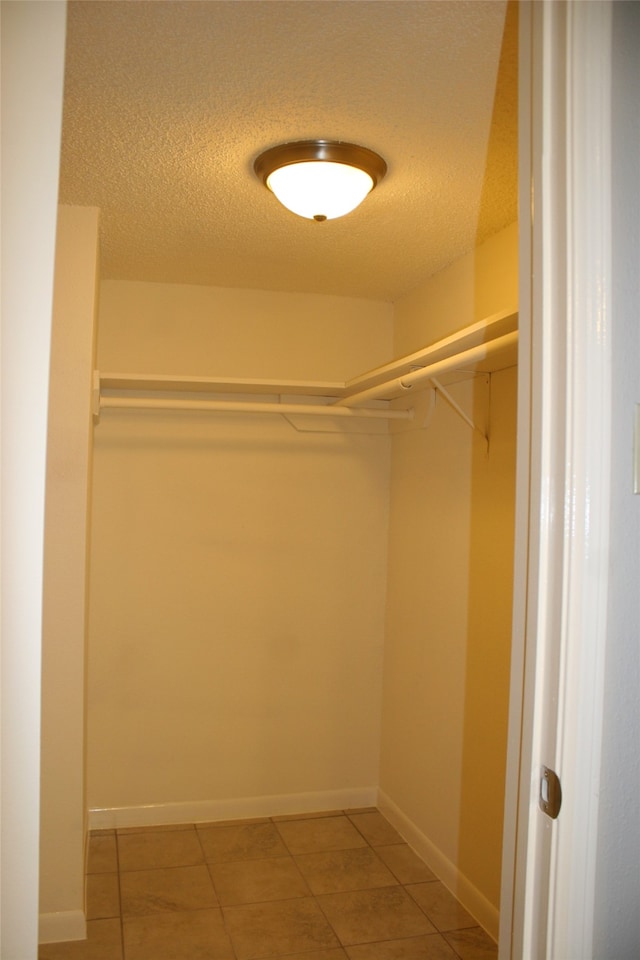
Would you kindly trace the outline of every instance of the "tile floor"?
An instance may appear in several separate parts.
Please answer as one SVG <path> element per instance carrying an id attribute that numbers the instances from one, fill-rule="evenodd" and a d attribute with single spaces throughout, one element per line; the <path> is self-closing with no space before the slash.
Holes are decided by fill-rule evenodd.
<path id="1" fill-rule="evenodd" d="M 379 812 L 369 809 L 216 824 L 193 824 L 100 831 L 91 834 L 88 869 L 88 940 L 40 946 L 39 960 L 276 960 L 497 960 L 497 946 L 426 867 Z"/>

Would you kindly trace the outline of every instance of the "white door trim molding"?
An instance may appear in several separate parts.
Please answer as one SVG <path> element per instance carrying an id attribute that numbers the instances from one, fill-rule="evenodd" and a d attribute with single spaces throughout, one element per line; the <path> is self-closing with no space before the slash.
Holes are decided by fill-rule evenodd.
<path id="1" fill-rule="evenodd" d="M 611 177 L 610 173 L 611 83 L 611 4 L 558 3 L 523 4 L 521 117 L 526 128 L 521 145 L 521 325 L 520 443 L 513 659 L 501 921 L 500 958 L 590 958 L 592 951 L 608 565 L 610 406 Z M 542 764 L 556 770 L 562 782 L 563 803 L 559 818 L 552 822 L 537 806 Z"/>
<path id="2" fill-rule="evenodd" d="M 571 3 L 567 5 L 568 46 L 567 69 L 567 341 L 567 458 L 565 482 L 565 553 L 563 595 L 562 653 L 559 690 L 557 760 L 568 799 L 568 811 L 560 822 L 552 854 L 552 899 L 549 914 L 549 957 L 592 957 L 598 815 L 608 591 L 611 433 L 611 3 Z"/>
<path id="3" fill-rule="evenodd" d="M 2 227 L 1 486 L 2 525 L 1 646 L 2 674 L 1 697 L 2 754 L 1 761 L 1 909 L 0 954 L 4 960 L 22 960 L 37 956 L 38 922 L 40 743 L 40 696 L 44 513 L 49 366 L 64 74 L 66 4 L 60 0 L 44 3 L 2 3 L 0 11 L 2 51 Z"/>

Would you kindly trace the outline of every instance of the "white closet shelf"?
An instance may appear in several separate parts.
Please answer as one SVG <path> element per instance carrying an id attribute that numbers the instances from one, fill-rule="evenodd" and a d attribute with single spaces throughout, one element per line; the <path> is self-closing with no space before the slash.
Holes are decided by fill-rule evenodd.
<path id="1" fill-rule="evenodd" d="M 137 374 L 99 373 L 100 390 L 136 392 L 186 392 L 215 394 L 226 393 L 240 393 L 326 397 L 342 397 L 346 385 L 341 382 L 319 381 L 282 381 L 267 379 L 221 378 L 208 378 Z"/>
<path id="2" fill-rule="evenodd" d="M 492 372 L 517 364 L 517 346 L 518 312 L 509 311 L 490 316 L 424 348 L 367 372 L 346 383 L 342 402 L 375 387 L 384 387 L 379 394 L 390 399 L 401 394 L 396 385 L 397 380 L 406 380 L 409 375 L 437 364 L 440 372 L 452 371 L 469 373 Z"/>
<path id="3" fill-rule="evenodd" d="M 264 412 L 269 413 L 407 419 L 413 417 L 413 411 L 390 409 L 389 402 L 402 396 L 416 384 L 431 381 L 437 389 L 442 390 L 441 378 L 447 374 L 449 382 L 457 376 L 502 369 L 517 364 L 517 335 L 518 313 L 504 312 L 473 324 L 444 339 L 345 382 L 276 380 L 249 378 L 211 378 L 94 372 L 93 412 L 96 419 L 103 407 L 118 407 L 193 410 Z M 277 403 L 254 399 L 255 394 L 280 397 Z M 235 400 L 220 399 L 220 395 L 235 394 L 252 395 Z M 208 400 L 197 396 L 171 399 L 173 394 L 208 395 Z M 320 403 L 295 402 L 294 397 L 319 399 Z M 375 403 L 374 407 L 361 407 L 366 403 Z"/>

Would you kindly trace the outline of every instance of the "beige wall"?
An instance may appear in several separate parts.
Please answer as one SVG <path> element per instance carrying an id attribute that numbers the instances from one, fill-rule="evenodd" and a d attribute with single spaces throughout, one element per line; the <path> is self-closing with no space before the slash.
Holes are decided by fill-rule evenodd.
<path id="1" fill-rule="evenodd" d="M 512 574 L 515 450 L 516 370 L 492 374 L 489 388 L 483 378 L 451 386 L 451 394 L 482 423 L 489 409 L 490 453 L 487 458 L 484 444 L 440 397 L 426 429 L 401 430 L 393 438 L 387 611 L 380 784 L 383 798 L 420 842 L 437 871 L 495 933 L 499 892 L 507 720 Z M 396 305 L 396 355 L 415 349 L 484 316 L 517 308 L 517 229 L 514 225 L 433 278 Z"/>
<path id="2" fill-rule="evenodd" d="M 469 255 L 462 257 L 409 293 L 394 305 L 394 351 L 396 355 L 406 354 L 468 325 L 502 311 L 518 311 L 517 245 L 518 241 L 517 223 L 495 235 Z"/>
<path id="3" fill-rule="evenodd" d="M 42 940 L 72 937 L 84 934 L 84 843 L 86 810 L 84 777 L 86 596 L 89 489 L 91 462 L 91 374 L 94 354 L 98 245 L 98 211 L 94 208 L 60 207 L 58 215 L 51 355 L 46 484 L 42 660 L 42 723 L 40 904 Z"/>
<path id="4" fill-rule="evenodd" d="M 221 376 L 336 380 L 345 379 L 388 359 L 392 348 L 392 306 L 382 302 L 340 297 L 172 284 L 105 281 L 102 285 L 97 357 L 102 371 L 120 370 L 125 364 L 127 372 L 170 373 L 198 376 Z"/>
<path id="5" fill-rule="evenodd" d="M 231 814 L 235 801 L 276 796 L 275 807 L 303 793 L 316 799 L 365 789 L 373 793 L 377 784 L 388 511 L 389 436 L 297 431 L 278 417 L 231 415 L 104 411 L 95 432 L 89 676 L 88 807 L 107 808 L 210 803 Z M 105 371 L 268 377 L 342 379 L 387 360 L 391 353 L 392 306 L 352 299 L 112 281 L 102 283 L 98 365 Z"/>

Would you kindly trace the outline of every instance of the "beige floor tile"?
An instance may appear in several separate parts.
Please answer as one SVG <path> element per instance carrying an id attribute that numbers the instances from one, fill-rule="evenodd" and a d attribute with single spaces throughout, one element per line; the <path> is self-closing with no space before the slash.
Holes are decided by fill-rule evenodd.
<path id="1" fill-rule="evenodd" d="M 123 930 L 126 960 L 233 960 L 233 951 L 219 909 L 176 912 L 123 919 Z"/>
<path id="2" fill-rule="evenodd" d="M 339 816 L 343 815 L 344 811 L 342 810 L 330 810 L 328 811 L 323 811 L 306 813 L 279 815 L 274 816 L 271 818 L 273 822 L 283 822 L 295 820 L 321 819 L 323 818 Z"/>
<path id="3" fill-rule="evenodd" d="M 344 891 L 390 886 L 396 883 L 396 879 L 370 847 L 360 847 L 351 849 L 299 855 L 295 860 L 314 894 L 323 894 Z"/>
<path id="4" fill-rule="evenodd" d="M 115 833 L 111 833 L 98 835 L 90 835 L 89 840 L 88 849 L 87 874 L 102 873 L 110 873 L 117 872 L 118 868 L 118 860 Z"/>
<path id="5" fill-rule="evenodd" d="M 380 846 L 376 848 L 376 853 L 393 873 L 400 883 L 416 883 L 435 880 L 436 876 L 406 843 Z"/>
<path id="6" fill-rule="evenodd" d="M 401 843 L 403 839 L 380 812 L 376 811 L 369 812 L 350 814 L 350 820 L 363 835 L 372 846 L 376 846 Z"/>
<path id="7" fill-rule="evenodd" d="M 417 905 L 400 886 L 319 896 L 318 902 L 344 946 L 418 936 L 434 933 L 435 929 Z"/>
<path id="8" fill-rule="evenodd" d="M 175 824 L 170 824 L 147 826 L 142 826 L 120 827 L 116 831 L 119 836 L 124 835 L 140 833 L 161 832 L 187 830 L 194 830 L 194 823 L 177 823 Z"/>
<path id="9" fill-rule="evenodd" d="M 220 903 L 225 906 L 266 901 L 282 900 L 310 896 L 310 890 L 291 856 L 261 860 L 248 860 L 229 863 L 209 864 L 209 868 Z"/>
<path id="10" fill-rule="evenodd" d="M 410 885 L 405 888 L 420 906 L 437 929 L 442 932 L 477 926 L 477 921 L 466 911 L 452 894 L 438 881 Z"/>
<path id="11" fill-rule="evenodd" d="M 204 862 L 202 850 L 195 829 L 189 830 L 165 831 L 152 831 L 118 836 L 118 852 L 121 871 L 141 870 L 194 865 Z"/>
<path id="12" fill-rule="evenodd" d="M 367 845 L 363 837 L 354 827 L 346 816 L 298 821 L 278 822 L 277 827 L 289 851 L 295 855 L 315 852 L 353 848 Z"/>
<path id="13" fill-rule="evenodd" d="M 120 885 L 123 917 L 146 915 L 159 912 L 210 909 L 216 907 L 218 903 L 208 871 L 205 865 L 126 872 L 121 874 Z"/>
<path id="14" fill-rule="evenodd" d="M 324 811 L 270 818 L 91 831 L 87 883 L 88 940 L 41 946 L 38 960 L 370 960 L 497 960 L 497 946 L 374 807 L 343 811 Z M 123 923 L 118 919 L 122 900 Z"/>
<path id="15" fill-rule="evenodd" d="M 117 873 L 99 873 L 87 875 L 86 896 L 87 920 L 120 917 L 120 905 L 118 877 Z"/>
<path id="16" fill-rule="evenodd" d="M 62 943 L 41 945 L 38 954 L 39 960 L 123 960 L 120 919 L 97 919 L 87 922 L 87 940 Z"/>
<path id="17" fill-rule="evenodd" d="M 482 928 L 478 927 L 450 932 L 445 934 L 447 940 L 462 960 L 497 960 L 498 954 L 498 948 L 496 944 Z"/>
<path id="18" fill-rule="evenodd" d="M 347 955 L 342 947 L 330 948 L 323 950 L 304 952 L 293 953 L 281 958 L 281 960 L 348 960 Z"/>
<path id="19" fill-rule="evenodd" d="M 267 817 L 258 817 L 254 818 L 233 819 L 212 821 L 199 821 L 194 825 L 199 828 L 245 825 L 251 825 L 271 822 L 271 818 Z"/>
<path id="20" fill-rule="evenodd" d="M 264 957 L 270 958 L 340 946 L 337 939 L 314 899 L 308 898 L 228 907 L 223 908 L 225 921 L 238 960 L 251 960 Z"/>
<path id="21" fill-rule="evenodd" d="M 254 824 L 221 825 L 209 827 L 198 826 L 198 832 L 207 862 L 230 862 L 243 860 L 272 858 L 289 855 L 275 826 L 269 822 Z"/>
<path id="22" fill-rule="evenodd" d="M 433 934 L 421 937 L 416 937 L 352 946 L 345 949 L 350 960 L 458 960 L 457 955 L 441 934 Z"/>

